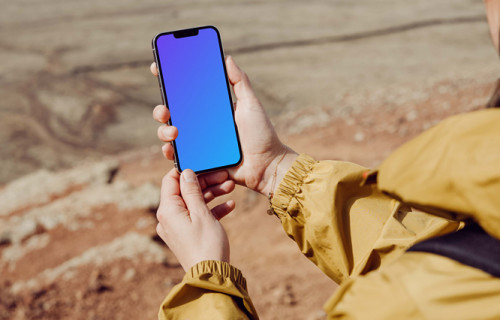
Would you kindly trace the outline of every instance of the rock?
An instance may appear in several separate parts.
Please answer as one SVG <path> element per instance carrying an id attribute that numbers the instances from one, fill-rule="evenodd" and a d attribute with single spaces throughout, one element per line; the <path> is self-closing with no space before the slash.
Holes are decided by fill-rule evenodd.
<path id="1" fill-rule="evenodd" d="M 125 273 L 123 277 L 124 282 L 125 281 L 129 281 L 131 280 L 135 277 L 136 273 L 135 269 L 131 268 L 129 268 Z"/>
<path id="2" fill-rule="evenodd" d="M 361 142 L 365 140 L 365 134 L 363 132 L 359 131 L 354 135 L 354 140 L 357 142 Z"/>
<path id="3" fill-rule="evenodd" d="M 43 248 L 49 244 L 50 240 L 50 235 L 46 234 L 38 234 L 30 237 L 26 240 L 21 243 L 17 242 L 12 243 L 12 245 L 8 247 L 3 250 L 1 256 L 1 260 L 5 262 L 9 267 L 10 270 L 14 269 L 16 262 L 22 257 L 28 253 L 39 249 Z"/>
<path id="4" fill-rule="evenodd" d="M 51 269 L 47 269 L 40 273 L 35 277 L 27 281 L 18 281 L 12 287 L 12 292 L 16 293 L 26 289 L 32 289 L 40 286 L 40 283 L 54 283 L 60 277 L 67 273 L 76 270 L 84 265 L 92 265 L 98 268 L 119 259 L 127 259 L 131 261 L 143 261 L 148 262 L 161 263 L 165 257 L 165 250 L 153 241 L 149 236 L 139 234 L 134 232 L 130 232 L 120 237 L 119 237 L 108 243 L 94 247 L 71 259 Z M 99 289 L 99 271 L 95 271 L 91 277 L 91 284 L 96 284 L 92 287 L 100 292 L 105 291 L 107 284 L 101 281 L 102 287 Z M 112 289 L 109 285 L 108 289 Z"/>
<path id="5" fill-rule="evenodd" d="M 108 160 L 95 163 L 86 164 L 72 169 L 59 172 L 52 172 L 45 170 L 40 170 L 8 183 L 0 192 L 0 203 L 3 203 L 0 207 L 0 216 L 4 216 L 17 210 L 38 206 L 47 203 L 60 196 L 76 188 L 86 185 L 98 185 L 108 183 L 119 168 L 119 163 L 115 160 Z"/>
<path id="6" fill-rule="evenodd" d="M 306 319 L 309 320 L 322 320 L 326 319 L 327 314 L 322 310 L 316 310 L 316 311 L 309 315 L 310 316 Z"/>
<path id="7" fill-rule="evenodd" d="M 91 274 L 88 287 L 86 291 L 86 293 L 100 293 L 98 294 L 108 291 L 112 291 L 113 287 L 109 284 L 107 284 L 105 280 L 105 276 L 98 270 L 94 270 Z"/>
<path id="8" fill-rule="evenodd" d="M 135 225 L 135 228 L 139 230 L 145 229 L 147 228 L 151 228 L 157 223 L 156 220 L 150 217 L 142 217 L 138 219 Z"/>
<path id="9" fill-rule="evenodd" d="M 293 292 L 293 289 L 291 284 L 287 284 L 284 286 L 280 286 L 273 291 L 273 295 L 280 304 L 285 304 L 283 305 L 291 306 L 296 305 L 297 301 Z"/>
<path id="10" fill-rule="evenodd" d="M 7 246 L 11 244 L 12 242 L 10 238 L 10 236 L 8 232 L 5 232 L 0 235 L 0 247 Z"/>
<path id="11" fill-rule="evenodd" d="M 150 183 L 144 184 L 138 187 L 131 187 L 123 183 L 115 183 L 110 185 L 106 184 L 99 185 L 79 191 L 41 207 L 32 209 L 21 215 L 16 215 L 4 222 L 0 227 L 0 233 L 8 233 L 12 243 L 19 243 L 24 239 L 37 233 L 41 230 L 50 230 L 60 225 L 64 225 L 71 230 L 78 230 L 86 225 L 79 222 L 79 218 L 87 217 L 93 214 L 96 208 L 109 204 L 116 204 L 120 210 L 147 209 L 153 207 L 157 207 L 159 203 L 159 188 Z"/>
<path id="12" fill-rule="evenodd" d="M 416 110 L 412 110 L 406 114 L 406 120 L 409 122 L 411 122 L 417 119 L 418 116 L 418 112 Z"/>

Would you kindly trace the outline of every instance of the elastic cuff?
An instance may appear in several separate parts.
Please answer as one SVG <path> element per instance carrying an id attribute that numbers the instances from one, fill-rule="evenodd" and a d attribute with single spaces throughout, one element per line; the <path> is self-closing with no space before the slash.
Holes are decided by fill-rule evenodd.
<path id="1" fill-rule="evenodd" d="M 247 291 L 247 287 L 246 280 L 243 276 L 242 272 L 238 269 L 226 262 L 213 260 L 206 260 L 198 263 L 191 268 L 185 275 L 185 279 L 196 278 L 203 278 L 209 274 L 215 274 L 220 275 L 223 280 L 229 278 L 232 282 L 241 286 Z"/>
<path id="2" fill-rule="evenodd" d="M 305 154 L 300 154 L 295 160 L 279 185 L 271 201 L 271 210 L 281 219 L 286 215 L 289 204 L 292 198 L 300 189 L 303 183 L 304 179 L 312 170 L 317 161 L 310 156 Z"/>

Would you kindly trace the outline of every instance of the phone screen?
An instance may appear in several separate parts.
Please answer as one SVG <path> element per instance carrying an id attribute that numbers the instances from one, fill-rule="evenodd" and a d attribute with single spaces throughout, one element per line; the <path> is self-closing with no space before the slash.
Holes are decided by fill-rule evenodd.
<path id="1" fill-rule="evenodd" d="M 156 36 L 153 42 L 156 50 L 156 59 L 158 67 L 160 84 L 162 88 L 164 102 L 170 110 L 171 117 L 170 123 L 178 128 L 179 135 L 174 142 L 176 161 L 178 170 L 191 169 L 197 173 L 238 165 L 241 160 L 241 154 L 238 136 L 235 124 L 230 91 L 225 69 L 224 58 L 219 34 L 215 27 L 206 27 L 163 33 Z"/>

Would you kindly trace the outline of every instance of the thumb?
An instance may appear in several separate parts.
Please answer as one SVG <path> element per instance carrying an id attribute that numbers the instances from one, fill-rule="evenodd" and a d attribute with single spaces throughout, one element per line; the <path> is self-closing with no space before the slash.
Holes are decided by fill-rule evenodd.
<path id="1" fill-rule="evenodd" d="M 253 90 L 251 86 L 250 81 L 246 73 L 241 70 L 237 65 L 232 57 L 228 56 L 226 59 L 226 68 L 230 83 L 233 85 L 234 92 L 237 98 L 243 100 L 253 100 L 258 101 Z"/>
<path id="2" fill-rule="evenodd" d="M 192 219 L 198 217 L 208 210 L 208 208 L 205 202 L 198 180 L 194 172 L 189 169 L 187 169 L 182 172 L 180 182 L 180 187 L 181 195 L 188 210 Z"/>

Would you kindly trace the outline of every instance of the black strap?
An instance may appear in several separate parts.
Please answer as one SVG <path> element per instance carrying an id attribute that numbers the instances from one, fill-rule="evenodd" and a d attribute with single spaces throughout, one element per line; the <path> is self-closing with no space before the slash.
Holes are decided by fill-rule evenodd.
<path id="1" fill-rule="evenodd" d="M 456 232 L 442 236 L 426 240 L 411 247 L 408 251 L 427 252 L 441 255 L 455 260 L 466 265 L 477 268 L 496 277 L 500 278 L 500 241 L 486 233 L 478 224 L 474 223 Z"/>

